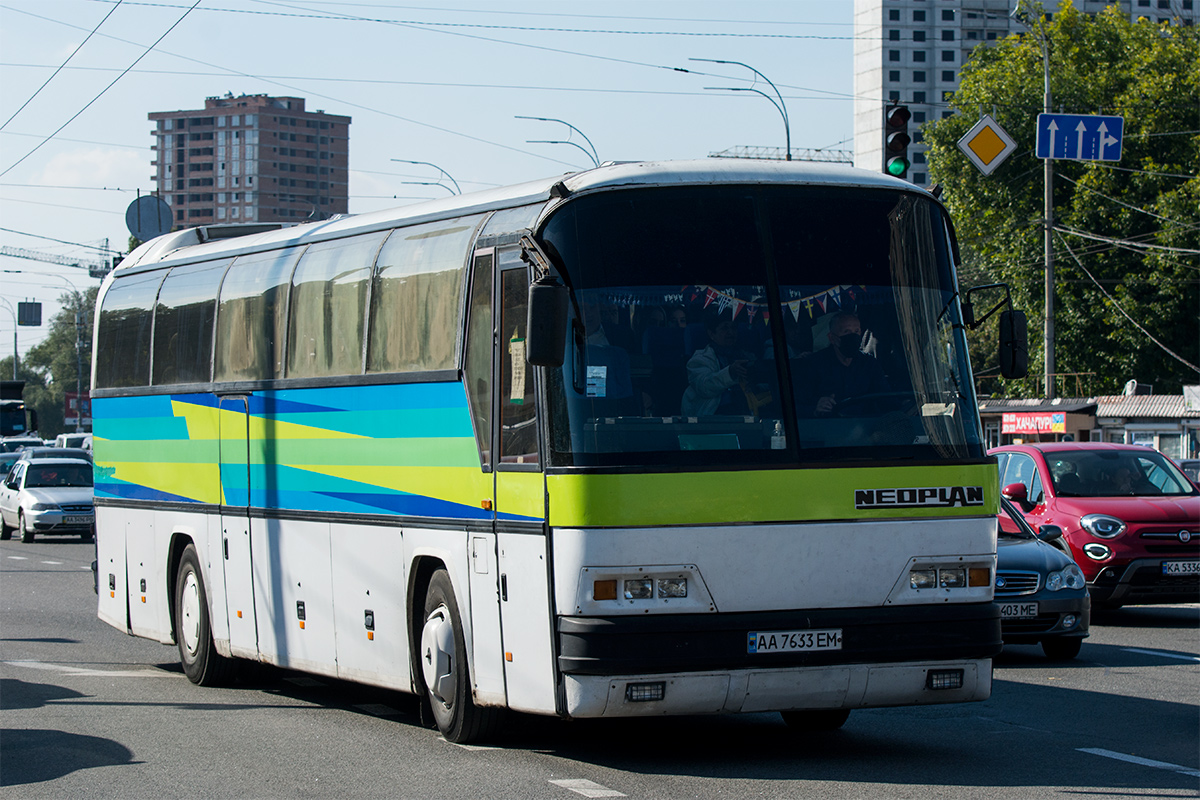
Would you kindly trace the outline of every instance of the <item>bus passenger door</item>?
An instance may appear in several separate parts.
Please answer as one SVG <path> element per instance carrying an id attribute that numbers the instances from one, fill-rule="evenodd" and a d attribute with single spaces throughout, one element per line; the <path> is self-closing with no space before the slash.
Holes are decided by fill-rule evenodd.
<path id="1" fill-rule="evenodd" d="M 500 590 L 500 607 L 506 686 L 509 707 L 521 711 L 555 713 L 555 679 L 552 617 L 549 589 L 548 548 L 545 527 L 545 486 L 540 460 L 539 431 L 533 370 L 525 359 L 529 278 L 527 265 L 521 261 L 519 248 L 507 248 L 498 251 L 496 372 L 493 438 L 495 486 L 495 519 Z"/>
<path id="2" fill-rule="evenodd" d="M 258 653 L 252 571 L 249 510 L 250 498 L 249 442 L 247 396 L 221 397 L 220 404 L 221 548 L 231 652 L 235 656 L 256 658 Z"/>

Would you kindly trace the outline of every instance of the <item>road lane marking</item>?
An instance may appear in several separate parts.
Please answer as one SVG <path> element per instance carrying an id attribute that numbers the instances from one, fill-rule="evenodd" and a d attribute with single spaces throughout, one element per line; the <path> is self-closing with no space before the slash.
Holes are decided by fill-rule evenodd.
<path id="1" fill-rule="evenodd" d="M 11 559 L 12 560 L 28 560 L 28 558 L 27 557 L 17 556 L 8 556 L 7 558 Z"/>
<path id="2" fill-rule="evenodd" d="M 608 788 L 587 779 L 562 779 L 560 780 L 550 780 L 549 783 L 590 798 L 615 797 L 626 797 L 623 793 Z"/>
<path id="3" fill-rule="evenodd" d="M 1091 748 L 1077 748 L 1078 751 L 1153 768 L 1169 770 L 1193 777 L 1200 777 L 1200 770 L 1164 762 L 1147 759 L 1103 749 Z"/>
<path id="4" fill-rule="evenodd" d="M 1165 657 L 1188 661 L 1200 662 L 1200 657 L 1187 655 L 1182 655 L 1163 651 L 1134 648 L 1121 648 L 1127 652 L 1148 655 Z"/>
<path id="5" fill-rule="evenodd" d="M 68 665 L 26 660 L 1 661 L 4 665 L 56 672 L 73 677 L 154 677 L 183 678 L 182 674 L 147 668 L 132 670 L 105 670 L 76 667 Z"/>
<path id="6" fill-rule="evenodd" d="M 64 562 L 56 561 L 51 561 L 45 560 L 41 562 L 42 564 L 53 565 L 60 565 Z"/>

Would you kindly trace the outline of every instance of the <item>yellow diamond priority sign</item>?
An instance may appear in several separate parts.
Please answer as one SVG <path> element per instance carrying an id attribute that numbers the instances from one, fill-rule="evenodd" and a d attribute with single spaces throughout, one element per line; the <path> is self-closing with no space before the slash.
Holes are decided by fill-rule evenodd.
<path id="1" fill-rule="evenodd" d="M 1004 161 L 1016 148 L 1016 144 L 1003 128 L 989 115 L 985 115 L 957 143 L 959 147 L 984 175 L 988 175 Z"/>

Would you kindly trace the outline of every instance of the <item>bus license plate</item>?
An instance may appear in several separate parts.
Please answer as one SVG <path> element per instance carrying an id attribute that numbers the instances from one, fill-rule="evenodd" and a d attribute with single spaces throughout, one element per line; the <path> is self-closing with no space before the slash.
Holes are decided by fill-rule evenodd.
<path id="1" fill-rule="evenodd" d="M 93 517 L 89 515 L 78 515 L 74 516 L 65 516 L 63 520 L 63 524 L 91 524 L 93 520 Z"/>
<path id="2" fill-rule="evenodd" d="M 842 650 L 842 629 L 748 632 L 748 654 L 833 650 Z"/>
<path id="3" fill-rule="evenodd" d="M 1162 563 L 1162 575 L 1195 575 L 1200 574 L 1200 561 L 1173 561 Z"/>
<path id="4" fill-rule="evenodd" d="M 1026 619 L 1035 618 L 1038 614 L 1038 602 L 1028 602 L 1024 603 L 1000 603 L 1000 614 L 1002 619 Z"/>

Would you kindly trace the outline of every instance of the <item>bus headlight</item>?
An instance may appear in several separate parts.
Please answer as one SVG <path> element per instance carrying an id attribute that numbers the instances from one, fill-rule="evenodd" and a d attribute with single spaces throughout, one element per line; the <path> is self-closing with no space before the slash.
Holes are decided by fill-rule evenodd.
<path id="1" fill-rule="evenodd" d="M 687 582 L 686 578 L 661 578 L 657 580 L 657 596 L 660 598 L 683 598 L 687 596 Z"/>
<path id="2" fill-rule="evenodd" d="M 910 585 L 912 589 L 932 589 L 937 587 L 937 569 L 927 568 L 929 569 L 915 569 L 910 571 Z"/>
<path id="3" fill-rule="evenodd" d="M 629 600 L 648 599 L 652 598 L 652 579 L 648 578 L 639 578 L 637 579 L 628 579 L 624 580 L 624 597 Z"/>

